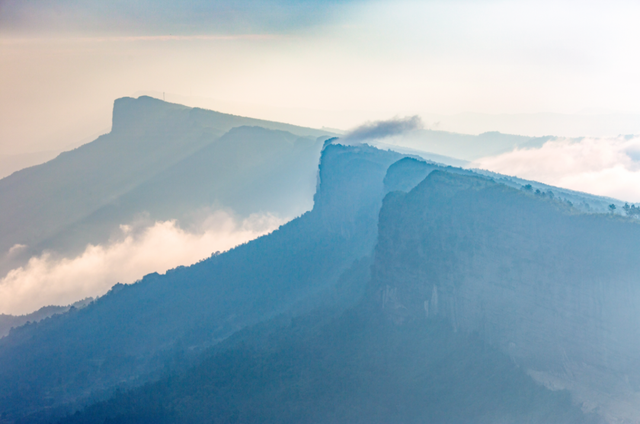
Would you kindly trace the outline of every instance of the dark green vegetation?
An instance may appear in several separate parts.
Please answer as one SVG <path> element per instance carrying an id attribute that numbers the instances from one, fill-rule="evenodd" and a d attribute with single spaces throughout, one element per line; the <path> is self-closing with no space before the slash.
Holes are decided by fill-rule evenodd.
<path id="1" fill-rule="evenodd" d="M 320 151 L 326 133 L 311 129 L 230 115 L 167 103 L 147 97 L 117 99 L 114 106 L 112 131 L 92 142 L 59 156 L 50 162 L 20 171 L 0 180 L 0 202 L 3 206 L 0 224 L 0 272 L 5 272 L 45 249 L 53 249 L 62 254 L 78 253 L 89 243 L 97 244 L 107 241 L 120 225 L 130 223 L 144 213 L 149 220 L 177 219 L 188 225 L 191 214 L 201 208 L 232 208 L 241 218 L 257 212 L 268 212 L 287 217 L 297 216 L 311 208 Z M 5 255 L 16 243 L 28 246 L 20 255 Z"/>

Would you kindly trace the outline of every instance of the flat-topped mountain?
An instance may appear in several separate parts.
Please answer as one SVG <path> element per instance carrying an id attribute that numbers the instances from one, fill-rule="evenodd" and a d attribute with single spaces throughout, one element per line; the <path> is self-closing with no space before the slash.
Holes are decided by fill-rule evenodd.
<path id="1" fill-rule="evenodd" d="M 89 243 L 97 244 L 106 241 L 121 224 L 128 224 L 143 212 L 152 220 L 175 219 L 186 221 L 191 212 L 203 207 L 229 208 L 243 217 L 255 212 L 268 212 L 287 218 L 299 215 L 311 208 L 316 182 L 316 169 L 323 140 L 332 134 L 321 131 L 171 104 L 148 97 L 117 99 L 114 105 L 112 131 L 92 142 L 60 155 L 47 163 L 22 170 L 0 180 L 0 202 L 3 206 L 0 224 L 0 270 L 5 272 L 45 249 L 52 249 L 61 254 L 77 254 Z M 28 246 L 19 256 L 6 254 L 15 244 Z"/>

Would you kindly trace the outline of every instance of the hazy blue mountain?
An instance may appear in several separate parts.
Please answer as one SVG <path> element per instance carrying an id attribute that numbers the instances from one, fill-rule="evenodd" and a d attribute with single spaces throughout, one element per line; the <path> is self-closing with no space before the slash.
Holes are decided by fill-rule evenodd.
<path id="1" fill-rule="evenodd" d="M 472 161 L 483 157 L 496 155 L 512 151 L 516 148 L 526 148 L 541 147 L 546 141 L 555 138 L 551 136 L 539 137 L 531 137 L 509 134 L 504 134 L 496 131 L 483 133 L 478 135 L 462 134 L 451 132 L 426 129 L 419 129 L 405 133 L 396 141 L 398 145 L 465 161 Z M 458 165 L 456 162 L 451 165 Z M 443 162 L 448 163 L 445 159 Z"/>
<path id="2" fill-rule="evenodd" d="M 259 326 L 243 332 L 215 351 L 206 356 L 198 366 L 129 392 L 119 392 L 108 401 L 100 402 L 60 421 L 65 424 L 150 422 L 165 423 L 428 423 L 456 424 L 473 423 L 570 423 L 583 424 L 600 422 L 597 416 L 584 414 L 565 391 L 552 391 L 538 385 L 504 354 L 489 346 L 476 336 L 454 331 L 444 320 L 433 319 L 414 322 L 398 327 L 377 310 L 360 306 L 335 317 L 326 312 Z"/>
<path id="3" fill-rule="evenodd" d="M 82 249 L 87 241 L 98 242 L 106 239 L 120 223 L 133 222 L 142 211 L 147 213 L 146 219 L 159 220 L 179 219 L 180 224 L 188 228 L 197 210 L 205 207 L 231 209 L 238 217 L 246 217 L 253 213 L 266 212 L 285 217 L 295 217 L 311 209 L 317 180 L 317 168 L 323 139 L 302 138 L 287 132 L 256 127 L 243 126 L 234 128 L 193 154 L 145 181 L 46 240 L 41 246 L 71 251 Z"/>
<path id="4" fill-rule="evenodd" d="M 296 126 L 246 118 L 172 104 L 148 97 L 117 99 L 114 106 L 112 131 L 94 141 L 61 155 L 47 163 L 22 170 L 0 180 L 0 202 L 3 206 L 0 224 L 0 265 L 5 272 L 27 257 L 50 247 L 62 253 L 80 250 L 89 242 L 100 243 L 137 213 L 147 212 L 151 219 L 182 218 L 185 210 L 201 207 L 220 207 L 237 208 L 242 215 L 254 212 L 271 212 L 285 216 L 296 216 L 310 208 L 315 185 L 317 163 L 325 132 Z M 15 243 L 29 246 L 20 258 L 4 255 Z"/>
<path id="5" fill-rule="evenodd" d="M 386 197 L 379 216 L 378 237 L 370 274 L 360 268 L 349 279 L 368 283 L 360 304 L 345 312 L 323 309 L 290 320 L 286 316 L 239 333 L 207 353 L 201 364 L 130 392 L 121 392 L 107 401 L 95 404 L 62 422 L 141 422 L 150 417 L 162 417 L 162 422 L 388 422 L 490 423 L 501 422 L 576 423 L 638 421 L 639 315 L 635 306 L 640 299 L 639 270 L 640 221 L 610 214 L 584 214 L 562 199 L 507 185 L 469 171 L 438 167 L 406 157 L 392 165 L 385 176 Z"/>
<path id="6" fill-rule="evenodd" d="M 416 185 L 435 169 L 439 169 L 454 174 L 474 176 L 485 176 L 507 186 L 518 189 L 522 189 L 537 195 L 563 201 L 568 205 L 584 213 L 610 213 L 609 205 L 615 204 L 619 211 L 620 216 L 624 214 L 624 202 L 611 198 L 593 195 L 548 185 L 535 181 L 526 180 L 516 177 L 508 176 L 484 170 L 460 168 L 455 166 L 448 166 L 430 161 L 421 160 L 418 156 L 404 158 L 391 166 L 385 178 L 385 191 L 391 191 L 396 190 L 407 191 Z"/>
<path id="7" fill-rule="evenodd" d="M 358 260 L 370 254 L 375 244 L 377 215 L 384 195 L 383 179 L 388 166 L 401 157 L 397 153 L 380 151 L 369 147 L 349 147 L 330 145 L 324 149 L 319 172 L 320 183 L 314 199 L 314 209 L 285 225 L 273 233 L 189 267 L 181 267 L 162 276 L 154 274 L 131 286 L 119 285 L 87 307 L 15 330 L 0 341 L 0 409 L 13 418 L 44 410 L 55 412 L 55 407 L 107 390 L 117 384 L 134 385 L 143 382 L 176 358 L 193 355 L 244 327 L 288 310 L 305 311 L 305 299 L 317 295 L 321 303 L 346 293 L 358 294 L 346 283 L 332 291 L 340 276 L 353 265 L 358 269 Z"/>
<path id="8" fill-rule="evenodd" d="M 435 162 L 442 165 L 460 167 L 467 167 L 470 163 L 469 161 L 432 153 L 425 150 L 415 149 L 396 144 L 387 143 L 377 140 L 373 140 L 366 143 L 382 150 L 393 150 L 408 156 L 410 156 L 430 162 Z M 427 148 L 427 145 L 422 147 Z"/>
<path id="9" fill-rule="evenodd" d="M 423 117 L 434 127 L 442 130 L 470 134 L 478 134 L 490 131 L 498 131 L 509 134 L 525 134 L 536 136 L 554 135 L 564 137 L 608 137 L 619 134 L 637 134 L 640 130 L 640 115 L 629 113 L 622 113 L 604 109 L 594 108 L 588 108 L 572 114 L 543 113 L 490 114 L 469 112 L 452 115 L 427 115 Z"/>
<path id="10" fill-rule="evenodd" d="M 622 297 L 636 292 L 629 278 L 639 265 L 633 262 L 638 250 L 640 223 L 616 216 L 582 214 L 564 201 L 500 184 L 484 176 L 406 158 L 390 166 L 383 182 L 388 193 L 380 214 L 378 239 L 370 274 L 364 269 L 353 269 L 350 279 L 368 286 L 360 304 L 344 312 L 323 308 L 293 319 L 284 316 L 243 331 L 208 351 L 200 364 L 130 392 L 122 392 L 61 421 L 67 423 L 158 421 L 166 423 L 216 422 L 367 423 L 490 423 L 513 422 L 544 423 L 589 423 L 611 419 L 610 412 L 578 396 L 588 390 L 613 397 L 620 394 L 606 385 L 632 371 L 632 361 L 607 368 L 603 361 L 585 365 L 610 344 L 616 344 L 616 358 L 634 356 L 638 324 L 622 320 L 633 313 L 632 300 L 623 302 Z M 550 390 L 541 383 L 541 371 L 568 384 Z M 622 307 L 622 311 L 607 310 L 608 319 L 602 316 L 607 301 Z M 611 318 L 607 337 L 597 325 Z M 592 300 L 580 290 L 595 287 Z M 605 278 L 614 284 L 591 283 Z M 570 382 L 583 385 L 576 391 Z M 583 413 L 582 408 L 602 414 Z"/>
<path id="11" fill-rule="evenodd" d="M 506 177 L 491 178 L 461 168 L 445 167 L 364 146 L 348 147 L 325 142 L 313 210 L 271 234 L 189 267 L 181 267 L 164 275 L 151 274 L 132 286 L 115 286 L 110 293 L 86 307 L 17 329 L 0 341 L 0 408 L 7 422 L 47 422 L 86 404 L 90 406 L 69 422 L 198 422 L 214 415 L 224 422 L 522 422 L 591 422 L 579 409 L 593 410 L 609 421 L 612 411 L 622 410 L 632 420 L 635 412 L 637 316 L 633 308 L 640 225 L 637 220 L 611 214 L 585 214 L 558 195 L 530 188 Z M 155 380 L 141 389 L 125 390 Z M 109 398 L 115 386 L 124 389 Z"/>
<path id="12" fill-rule="evenodd" d="M 40 164 L 55 158 L 59 153 L 59 151 L 37 151 L 39 152 L 16 154 L 4 154 L 0 155 L 0 178 L 3 178 L 15 172 L 25 168 Z"/>
<path id="13" fill-rule="evenodd" d="M 392 192 L 387 196 L 380 214 L 378 242 L 372 269 L 372 287 L 387 316 L 398 325 L 434 317 L 445 319 L 458 331 L 477 334 L 485 342 L 497 348 L 539 382 L 556 389 L 566 388 L 585 409 L 597 411 L 609 421 L 624 419 L 634 422 L 640 418 L 638 395 L 640 391 L 640 315 L 636 306 L 640 300 L 640 260 L 640 221 L 610 214 L 584 214 L 562 201 L 529 191 L 515 189 L 486 178 L 435 171 L 408 193 Z"/>
<path id="14" fill-rule="evenodd" d="M 94 298 L 87 298 L 66 306 L 56 306 L 52 305 L 43 307 L 33 313 L 21 315 L 0 314 L 0 338 L 6 336 L 12 328 L 16 328 L 29 323 L 40 321 L 54 315 L 64 313 L 68 311 L 72 308 L 82 308 L 89 304 Z"/>

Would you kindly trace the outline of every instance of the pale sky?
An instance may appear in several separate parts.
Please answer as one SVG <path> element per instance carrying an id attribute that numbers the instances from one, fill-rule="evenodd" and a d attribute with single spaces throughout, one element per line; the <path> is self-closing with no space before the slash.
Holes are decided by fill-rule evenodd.
<path id="1" fill-rule="evenodd" d="M 88 141 L 109 130 L 113 99 L 145 93 L 167 93 L 167 100 L 239 114 L 317 127 L 351 128 L 367 120 L 386 119 L 395 116 L 421 115 L 428 126 L 445 116 L 469 112 L 489 114 L 616 112 L 640 114 L 640 54 L 639 2 L 532 1 L 431 1 L 413 2 L 367 1 L 338 2 L 302 1 L 170 1 L 108 2 L 89 0 L 80 4 L 70 0 L 0 0 L 0 155 L 63 148 Z M 635 121 L 615 132 L 610 135 L 635 131 Z M 600 135 L 580 127 L 571 131 L 580 135 Z M 523 126 L 520 133 L 543 131 L 547 128 L 529 130 Z"/>
<path id="2" fill-rule="evenodd" d="M 174 102 L 235 114 L 319 128 L 351 129 L 367 121 L 420 116 L 425 127 L 473 134 L 495 130 L 526 135 L 589 136 L 581 139 L 556 138 L 539 148 L 519 150 L 477 160 L 473 166 L 630 201 L 640 202 L 640 137 L 618 136 L 640 132 L 640 24 L 640 3 L 628 1 L 409 1 L 175 0 L 0 0 L 0 174 L 16 164 L 47 160 L 59 152 L 89 141 L 110 130 L 113 100 L 125 96 L 153 95 Z M 123 222 L 123 238 L 103 245 L 90 246 L 78 257 L 61 258 L 46 252 L 0 278 L 0 312 L 24 313 L 50 303 L 63 304 L 104 293 L 115 281 L 131 282 L 148 272 L 197 261 L 217 249 L 223 250 L 274 229 L 284 220 L 265 215 L 243 223 L 218 211 L 197 234 L 181 229 L 175 221 L 157 222 L 135 237 L 127 232 L 130 223 Z M 147 257 L 150 244 L 154 246 L 153 258 Z"/>

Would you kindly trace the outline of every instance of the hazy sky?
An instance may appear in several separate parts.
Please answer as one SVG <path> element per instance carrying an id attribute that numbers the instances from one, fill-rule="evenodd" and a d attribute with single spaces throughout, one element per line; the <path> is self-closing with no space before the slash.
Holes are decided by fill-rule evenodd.
<path id="1" fill-rule="evenodd" d="M 209 1 L 0 0 L 0 164 L 17 163 L 14 154 L 42 152 L 20 158 L 24 161 L 87 142 L 110 130 L 112 104 L 117 97 L 149 94 L 175 102 L 237 114 L 307 126 L 351 129 L 363 123 L 400 116 L 400 128 L 418 126 L 472 133 L 495 130 L 532 135 L 593 136 L 581 139 L 556 139 L 537 149 L 525 149 L 479 160 L 474 166 L 625 200 L 640 201 L 640 137 L 618 137 L 630 133 L 640 134 L 640 24 L 640 3 L 628 1 L 365 1 L 271 0 Z M 0 312 L 28 312 L 48 303 L 62 304 L 105 292 L 115 281 L 130 282 L 149 272 L 187 264 L 267 232 L 283 221 L 267 215 L 240 223 L 231 214 L 216 212 L 197 233 L 182 229 L 173 221 L 159 222 L 134 235 L 124 223 L 122 238 L 103 245 L 90 246 L 78 257 L 62 258 L 49 251 L 0 278 Z"/>
<path id="2" fill-rule="evenodd" d="M 88 141 L 109 129 L 113 99 L 143 93 L 167 93 L 167 100 L 217 108 L 224 111 L 318 127 L 352 128 L 363 121 L 420 114 L 428 127 L 434 114 L 446 115 L 468 112 L 499 114 L 594 111 L 640 112 L 640 57 L 637 53 L 640 41 L 639 2 L 538 1 L 429 1 L 413 2 L 367 1 L 142 1 L 0 0 L 0 154 L 55 149 Z"/>

